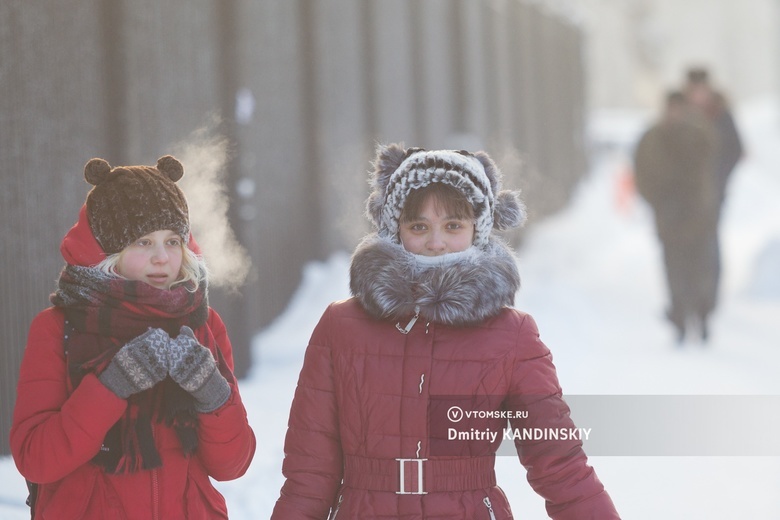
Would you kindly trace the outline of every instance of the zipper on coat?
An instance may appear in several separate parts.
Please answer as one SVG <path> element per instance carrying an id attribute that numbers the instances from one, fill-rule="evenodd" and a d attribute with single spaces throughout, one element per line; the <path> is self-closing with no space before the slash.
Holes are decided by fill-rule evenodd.
<path id="1" fill-rule="evenodd" d="M 337 504 L 335 510 L 334 510 L 332 515 L 329 520 L 336 520 L 337 515 L 341 506 L 341 504 L 343 500 L 343 494 L 339 496 Z"/>
<path id="2" fill-rule="evenodd" d="M 496 520 L 496 517 L 493 510 L 489 497 L 486 496 L 483 500 L 483 502 L 485 505 L 488 511 L 490 516 L 490 520 Z"/>
<path id="3" fill-rule="evenodd" d="M 159 487 L 158 474 L 157 469 L 153 469 L 151 474 L 152 482 L 152 515 L 153 520 L 160 520 L 159 503 Z"/>
<path id="4" fill-rule="evenodd" d="M 409 322 L 405 327 L 401 327 L 400 322 L 395 325 L 398 331 L 405 335 L 409 333 L 419 317 L 420 308 L 418 304 L 415 308 L 415 314 Z"/>

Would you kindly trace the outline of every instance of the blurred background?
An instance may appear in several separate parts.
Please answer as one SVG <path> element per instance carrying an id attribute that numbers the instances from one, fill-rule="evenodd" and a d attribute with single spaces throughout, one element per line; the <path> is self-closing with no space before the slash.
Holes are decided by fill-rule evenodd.
<path id="1" fill-rule="evenodd" d="M 402 141 L 411 147 L 484 149 L 501 165 L 507 187 L 522 188 L 531 214 L 527 230 L 567 207 L 598 152 L 615 145 L 629 146 L 637 131 L 614 125 L 621 113 L 657 113 L 665 91 L 682 83 L 687 66 L 705 66 L 734 107 L 761 98 L 780 98 L 780 0 L 768 0 L 334 0 L 134 1 L 66 0 L 50 3 L 3 0 L 0 6 L 0 259 L 0 454 L 6 453 L 18 370 L 30 321 L 47 303 L 62 265 L 58 243 L 73 223 L 88 190 L 82 168 L 90 157 L 102 157 L 114 165 L 154 164 L 161 155 L 173 153 L 185 164 L 183 187 L 190 200 L 194 232 L 215 274 L 210 302 L 226 320 L 234 345 L 238 376 L 244 377 L 252 367 L 251 340 L 279 316 L 300 284 L 305 264 L 352 248 L 369 227 L 362 215 L 367 189 L 366 176 L 376 143 Z M 527 231 L 509 237 L 520 247 Z M 609 129 L 598 127 L 609 113 Z"/>

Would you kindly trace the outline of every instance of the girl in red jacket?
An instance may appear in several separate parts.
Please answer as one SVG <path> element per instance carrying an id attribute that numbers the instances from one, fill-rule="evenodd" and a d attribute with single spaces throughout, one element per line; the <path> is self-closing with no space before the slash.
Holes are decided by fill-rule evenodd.
<path id="1" fill-rule="evenodd" d="M 364 238 L 352 256 L 350 276 L 351 299 L 331 304 L 312 333 L 290 413 L 283 468 L 286 479 L 273 513 L 273 519 L 469 519 L 500 520 L 513 518 L 506 497 L 495 481 L 494 458 L 507 425 L 521 436 L 512 437 L 531 486 L 546 499 L 548 515 L 555 520 L 618 520 L 613 503 L 588 463 L 579 437 L 549 441 L 523 437 L 523 432 L 574 430 L 551 359 L 530 316 L 511 308 L 520 283 L 515 256 L 491 230 L 518 227 L 525 218 L 524 208 L 515 192 L 501 191 L 499 170 L 486 154 L 457 151 L 429 151 L 392 145 L 379 148 L 367 208 L 377 232 Z M 480 419 L 464 418 L 465 412 L 476 412 Z"/>
<path id="2" fill-rule="evenodd" d="M 66 235 L 60 248 L 66 263 L 51 299 L 53 305 L 33 320 L 21 368 L 11 432 L 11 448 L 16 465 L 31 487 L 30 501 L 35 519 L 204 519 L 227 518 L 225 501 L 208 479 L 233 480 L 246 472 L 255 450 L 255 440 L 236 386 L 231 346 L 223 322 L 207 301 L 207 272 L 190 234 L 187 201 L 175 182 L 183 176 L 183 167 L 177 159 L 165 155 L 155 166 L 110 167 L 103 159 L 92 159 L 85 167 L 85 179 L 93 185 L 75 225 Z"/>

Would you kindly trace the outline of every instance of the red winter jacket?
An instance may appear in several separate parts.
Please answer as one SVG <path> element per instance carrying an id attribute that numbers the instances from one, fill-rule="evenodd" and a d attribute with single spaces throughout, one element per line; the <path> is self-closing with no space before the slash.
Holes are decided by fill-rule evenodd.
<path id="1" fill-rule="evenodd" d="M 107 432 L 125 412 L 127 401 L 118 397 L 101 383 L 94 374 L 87 374 L 71 394 L 68 389 L 67 368 L 63 343 L 64 317 L 62 310 L 52 307 L 38 314 L 32 322 L 21 367 L 10 438 L 13 457 L 20 472 L 26 479 L 39 484 L 35 520 L 143 519 L 227 519 L 226 501 L 210 482 L 209 477 L 222 481 L 238 478 L 247 470 L 255 450 L 255 439 L 237 388 L 233 385 L 231 396 L 223 406 L 211 413 L 199 414 L 198 449 L 191 457 L 185 457 L 175 431 L 162 423 L 153 423 L 154 435 L 162 463 L 159 468 L 126 474 L 109 474 L 90 462 L 100 449 Z M 88 229 L 83 209 L 79 222 L 66 236 L 61 249 L 66 262 L 77 265 L 96 265 L 103 254 Z M 223 322 L 215 311 L 210 310 L 207 322 L 229 368 L 233 370 L 232 348 Z"/>
<path id="2" fill-rule="evenodd" d="M 272 517 L 279 520 L 313 519 L 361 519 L 508 519 L 513 517 L 505 495 L 496 484 L 493 464 L 498 443 L 472 443 L 455 454 L 442 451 L 441 422 L 435 424 L 437 398 L 447 409 L 449 400 L 465 396 L 472 402 L 489 401 L 500 410 L 529 412 L 527 418 L 511 419 L 513 428 L 574 428 L 562 396 L 550 352 L 541 341 L 532 317 L 505 306 L 519 283 L 511 258 L 499 246 L 471 263 L 476 269 L 461 265 L 447 266 L 449 277 L 436 270 L 410 271 L 401 247 L 379 241 L 361 245 L 352 260 L 352 289 L 357 298 L 332 304 L 323 315 L 308 346 L 290 414 L 283 467 L 286 479 Z M 546 499 L 547 511 L 554 520 L 614 520 L 619 518 L 610 498 L 587 461 L 579 441 L 544 442 L 519 441 L 516 448 L 532 488 Z M 506 417 L 474 423 L 481 430 L 502 431 Z M 484 311 L 492 315 L 473 324 L 469 318 Z M 391 308 L 405 314 L 399 319 L 392 317 Z M 413 309 L 419 316 L 410 329 Z M 423 490 L 426 494 L 398 494 Z M 396 459 L 427 459 L 400 462 Z"/>
<path id="3" fill-rule="evenodd" d="M 238 478 L 247 470 L 255 449 L 255 437 L 247 422 L 246 412 L 236 387 L 227 403 L 212 413 L 199 415 L 199 448 L 193 456 L 185 457 L 173 429 L 155 421 L 154 434 L 163 465 L 156 469 L 126 474 L 109 474 L 89 461 L 98 453 L 107 431 L 121 418 L 128 401 L 119 398 L 104 386 L 94 374 L 87 375 L 71 395 L 67 389 L 67 371 L 63 345 L 64 315 L 60 309 L 50 308 L 38 314 L 32 323 L 20 373 L 11 432 L 11 447 L 13 456 L 20 473 L 29 480 L 40 484 L 35 516 L 36 520 L 99 519 L 210 519 L 227 518 L 226 502 L 209 480 L 209 476 L 220 481 Z M 232 371 L 233 365 L 232 351 L 223 322 L 212 310 L 207 321 Z"/>

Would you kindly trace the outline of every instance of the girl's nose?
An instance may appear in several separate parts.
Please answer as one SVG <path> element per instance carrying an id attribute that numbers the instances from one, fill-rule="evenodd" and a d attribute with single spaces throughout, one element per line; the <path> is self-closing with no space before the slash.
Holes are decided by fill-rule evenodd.
<path id="1" fill-rule="evenodd" d="M 169 258 L 164 246 L 161 245 L 154 248 L 152 256 L 152 263 L 163 263 L 167 262 Z"/>
<path id="2" fill-rule="evenodd" d="M 433 230 L 430 235 L 428 242 L 426 245 L 428 249 L 432 252 L 439 253 L 443 252 L 446 248 L 446 244 L 440 232 Z"/>

